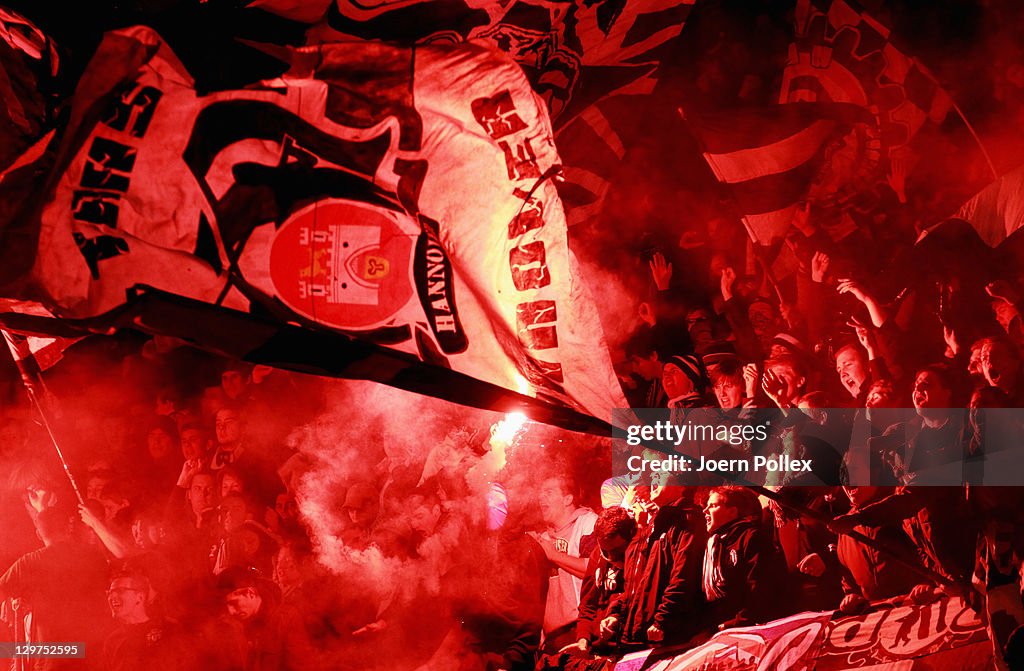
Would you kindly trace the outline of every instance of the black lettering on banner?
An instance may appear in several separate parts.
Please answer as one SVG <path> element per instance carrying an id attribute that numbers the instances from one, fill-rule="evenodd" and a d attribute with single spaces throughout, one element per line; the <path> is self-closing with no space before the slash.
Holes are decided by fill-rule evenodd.
<path id="1" fill-rule="evenodd" d="M 123 193 L 127 191 L 129 186 L 129 175 L 134 165 L 137 149 L 102 137 L 95 137 L 93 142 L 89 149 L 81 181 L 81 186 L 91 189 L 103 189 L 119 191 Z"/>
<path id="2" fill-rule="evenodd" d="M 496 140 L 527 128 L 527 124 L 517 114 L 510 92 L 505 90 L 489 98 L 479 98 L 471 102 L 471 111 L 476 120 L 490 137 Z"/>
<path id="3" fill-rule="evenodd" d="M 489 136 L 496 141 L 504 156 L 508 179 L 512 181 L 537 180 L 542 177 L 536 155 L 528 138 L 516 139 L 509 136 L 529 128 L 516 111 L 512 97 L 507 89 L 489 97 L 475 99 L 471 104 L 471 111 L 475 119 Z M 516 330 L 519 341 L 526 348 L 532 350 L 544 350 L 558 348 L 556 303 L 552 300 L 538 300 L 518 304 L 516 310 Z M 550 284 L 551 279 L 546 260 L 546 250 L 542 240 L 514 246 L 509 253 L 509 262 L 513 285 L 520 292 L 540 289 Z M 514 188 L 513 194 L 525 202 L 508 224 L 508 240 L 514 240 L 545 226 L 543 202 L 519 188 Z M 542 361 L 529 357 L 520 370 L 534 388 L 564 394 L 562 369 L 559 363 Z"/>
<path id="4" fill-rule="evenodd" d="M 83 168 L 80 185 L 85 188 L 76 190 L 73 194 L 72 207 L 72 217 L 78 221 L 116 228 L 119 211 L 119 198 L 129 187 L 129 175 L 135 164 L 136 149 L 103 137 L 95 137 L 89 148 Z M 72 232 L 73 239 L 84 257 L 93 279 L 99 279 L 99 262 L 130 251 L 127 242 L 120 238 L 103 234 L 89 239 L 82 232 Z M 91 189 L 104 189 L 95 192 Z"/>
<path id="5" fill-rule="evenodd" d="M 89 268 L 93 279 L 98 280 L 100 275 L 98 265 L 99 261 L 115 257 L 128 252 L 129 248 L 125 240 L 114 236 L 102 235 L 88 240 L 82 233 L 74 232 L 73 237 Z"/>
<path id="6" fill-rule="evenodd" d="M 542 175 L 536 161 L 536 155 L 533 150 L 528 139 L 524 139 L 522 144 L 516 144 L 513 149 L 506 140 L 497 143 L 504 153 L 508 177 L 511 180 L 539 179 Z"/>
<path id="7" fill-rule="evenodd" d="M 116 228 L 119 211 L 119 194 L 97 191 L 75 190 L 73 194 L 72 215 L 74 220 L 96 224 L 105 225 L 111 228 Z"/>
<path id="8" fill-rule="evenodd" d="M 517 332 L 519 340 L 526 348 L 534 350 L 556 348 L 558 344 L 556 328 L 557 315 L 555 301 L 549 300 L 536 301 L 521 303 L 516 306 Z"/>
<path id="9" fill-rule="evenodd" d="M 160 90 L 150 86 L 143 86 L 125 91 L 114 103 L 103 123 L 116 130 L 127 132 L 136 138 L 143 138 L 162 94 Z"/>
<path id="10" fill-rule="evenodd" d="M 455 301 L 453 274 L 451 264 L 439 239 L 437 223 L 421 215 L 420 220 L 424 232 L 419 238 L 413 264 L 414 275 L 421 304 L 432 331 L 442 351 L 447 355 L 464 351 L 469 344 L 459 319 Z"/>
<path id="11" fill-rule="evenodd" d="M 551 280 L 546 261 L 546 255 L 543 241 L 538 241 L 515 247 L 510 252 L 509 259 L 513 283 L 518 291 L 525 291 L 540 288 L 549 285 Z"/>

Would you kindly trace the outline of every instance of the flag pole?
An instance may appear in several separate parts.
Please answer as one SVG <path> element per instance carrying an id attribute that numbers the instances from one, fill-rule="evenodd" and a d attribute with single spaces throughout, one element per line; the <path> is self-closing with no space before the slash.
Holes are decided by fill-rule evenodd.
<path id="1" fill-rule="evenodd" d="M 60 446 L 47 415 L 42 396 L 39 392 L 39 387 L 45 387 L 40 370 L 30 371 L 25 362 L 32 358 L 31 352 L 27 345 L 27 339 L 20 337 L 5 329 L 0 329 L 3 335 L 30 399 L 37 412 L 54 448 L 65 474 L 69 481 L 79 503 L 84 505 L 84 498 Z"/>
<path id="2" fill-rule="evenodd" d="M 972 125 L 968 120 L 955 100 L 950 96 L 948 97 L 952 105 L 974 139 L 985 159 L 992 174 L 994 179 L 999 179 L 1000 176 L 995 167 L 992 159 L 977 133 Z"/>

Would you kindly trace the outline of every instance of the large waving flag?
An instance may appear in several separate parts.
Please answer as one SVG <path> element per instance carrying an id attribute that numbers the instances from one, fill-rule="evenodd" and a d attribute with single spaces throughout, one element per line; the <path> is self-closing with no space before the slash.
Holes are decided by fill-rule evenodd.
<path id="1" fill-rule="evenodd" d="M 836 173 L 839 178 L 832 183 L 824 182 L 812 198 L 835 222 L 828 231 L 837 238 L 852 231 L 851 210 L 869 214 L 891 207 L 884 201 L 890 184 L 901 199 L 936 200 L 936 192 L 950 196 L 931 217 L 950 216 L 958 203 L 983 186 L 982 181 L 995 172 L 991 162 L 982 170 L 984 150 L 966 153 L 963 147 L 979 140 L 963 118 L 957 123 L 943 124 L 956 105 L 924 63 L 906 51 L 889 28 L 869 14 L 856 0 L 798 0 L 794 13 L 794 33 L 782 79 L 779 102 L 841 102 L 858 106 L 871 114 L 872 122 L 864 125 L 844 153 L 847 167 Z M 941 148 L 951 144 L 960 158 L 956 164 L 945 165 Z"/>
<path id="2" fill-rule="evenodd" d="M 367 377 L 422 391 L 428 374 L 413 364 L 418 360 L 453 389 L 433 388 L 434 395 L 463 398 L 476 381 L 526 393 L 600 417 L 624 403 L 606 351 L 593 301 L 575 277 L 562 208 L 552 180 L 560 164 L 546 110 L 514 62 L 499 52 L 473 44 L 407 49 L 364 42 L 315 46 L 287 52 L 292 66 L 284 77 L 235 90 L 198 95 L 188 73 L 155 31 L 140 27 L 109 33 L 80 83 L 49 187 L 37 207 L 38 252 L 30 279 L 34 294 L 60 316 L 97 328 L 130 323 L 150 331 L 182 336 L 233 354 L 316 372 Z"/>
<path id="3" fill-rule="evenodd" d="M 532 0 L 485 0 L 476 3 L 459 0 L 409 0 L 366 2 L 335 0 L 301 3 L 290 0 L 255 0 L 250 6 L 314 25 L 308 33 L 311 41 L 331 42 L 340 39 L 380 40 L 408 44 L 448 44 L 471 41 L 504 51 L 522 67 L 533 88 L 544 99 L 555 125 L 557 144 L 562 155 L 564 182 L 560 183 L 570 226 L 590 222 L 598 216 L 616 171 L 629 145 L 610 101 L 626 96 L 645 96 L 653 92 L 658 79 L 660 65 L 674 39 L 679 36 L 696 0 L 572 1 Z"/>

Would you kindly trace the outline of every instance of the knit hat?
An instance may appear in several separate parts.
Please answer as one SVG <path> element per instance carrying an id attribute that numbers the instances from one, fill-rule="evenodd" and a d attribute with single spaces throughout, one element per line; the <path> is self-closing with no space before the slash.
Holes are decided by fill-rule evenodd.
<path id="1" fill-rule="evenodd" d="M 678 355 L 669 357 L 665 364 L 672 364 L 676 366 L 690 379 L 693 384 L 695 392 L 700 395 L 705 395 L 710 385 L 710 380 L 705 366 L 699 356 L 692 355 Z"/>

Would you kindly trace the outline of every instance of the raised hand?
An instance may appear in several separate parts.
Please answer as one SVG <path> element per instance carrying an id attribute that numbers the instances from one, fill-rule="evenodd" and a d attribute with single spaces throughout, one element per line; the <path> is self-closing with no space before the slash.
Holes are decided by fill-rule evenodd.
<path id="1" fill-rule="evenodd" d="M 861 345 L 867 352 L 870 359 L 874 359 L 877 346 L 877 341 L 873 330 L 864 324 L 855 317 L 852 317 L 846 324 L 853 329 Z"/>
<path id="2" fill-rule="evenodd" d="M 768 397 L 774 402 L 778 403 L 786 388 L 786 383 L 770 369 L 765 369 L 762 381 L 762 387 Z"/>
<path id="3" fill-rule="evenodd" d="M 822 283 L 829 270 L 830 264 L 830 257 L 823 252 L 816 252 L 811 259 L 811 280 L 817 283 Z"/>
<path id="4" fill-rule="evenodd" d="M 851 279 L 839 279 L 837 286 L 837 291 L 840 293 L 848 293 L 852 295 L 860 301 L 865 302 L 867 298 L 867 294 L 859 283 Z"/>
<path id="5" fill-rule="evenodd" d="M 895 158 L 890 161 L 890 169 L 887 176 L 887 180 L 890 186 L 896 194 L 900 203 L 906 204 L 907 200 L 905 188 L 907 171 L 907 161 L 903 158 Z"/>
<path id="6" fill-rule="evenodd" d="M 881 328 L 888 318 L 888 311 L 866 291 L 860 283 L 848 278 L 839 279 L 836 289 L 840 293 L 848 293 L 852 295 L 866 307 L 871 318 L 872 324 L 877 328 Z"/>
<path id="7" fill-rule="evenodd" d="M 663 254 L 656 252 L 652 257 L 649 263 L 653 279 L 659 291 L 663 291 L 668 290 L 673 272 L 673 267 L 671 263 L 667 263 Z"/>
<path id="8" fill-rule="evenodd" d="M 731 267 L 722 268 L 720 284 L 722 296 L 725 301 L 729 301 L 733 297 L 733 293 L 732 289 L 737 277 L 735 270 Z"/>
<path id="9" fill-rule="evenodd" d="M 90 509 L 84 505 L 79 504 L 78 508 L 81 519 L 84 524 L 94 530 L 105 525 L 103 521 L 96 517 Z"/>
<path id="10" fill-rule="evenodd" d="M 759 377 L 757 365 L 753 363 L 743 365 L 743 375 L 746 397 L 749 399 L 753 399 L 756 393 L 756 388 Z"/>

